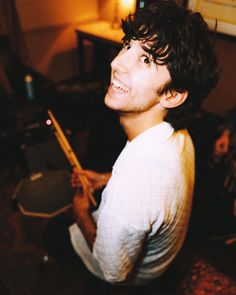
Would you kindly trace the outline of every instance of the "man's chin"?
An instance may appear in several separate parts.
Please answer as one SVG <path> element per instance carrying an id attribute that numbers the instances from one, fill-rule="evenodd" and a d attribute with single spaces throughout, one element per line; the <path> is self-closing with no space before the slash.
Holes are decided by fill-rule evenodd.
<path id="1" fill-rule="evenodd" d="M 129 114 L 129 111 L 122 110 L 122 107 L 118 105 L 117 104 L 117 99 L 116 101 L 113 99 L 112 98 L 109 94 L 108 92 L 105 97 L 104 102 L 107 107 L 115 112 L 120 116 L 123 116 Z"/>
<path id="2" fill-rule="evenodd" d="M 109 94 L 108 92 L 105 96 L 104 101 L 105 105 L 109 108 L 115 111 L 116 110 L 112 103 L 112 99 Z"/>

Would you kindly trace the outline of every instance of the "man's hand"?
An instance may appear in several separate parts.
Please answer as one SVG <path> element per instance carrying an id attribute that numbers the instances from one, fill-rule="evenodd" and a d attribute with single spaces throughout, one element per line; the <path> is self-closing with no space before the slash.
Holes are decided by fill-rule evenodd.
<path id="1" fill-rule="evenodd" d="M 82 215 L 89 212 L 91 205 L 91 201 L 89 197 L 89 195 L 87 189 L 86 189 L 82 191 L 84 192 L 78 193 L 76 194 L 73 200 L 73 206 L 74 214 L 76 219 L 80 217 Z"/>
<path id="2" fill-rule="evenodd" d="M 107 183 L 111 175 L 111 173 L 98 173 L 94 171 L 90 170 L 83 170 L 77 171 L 79 170 L 74 170 L 71 177 L 71 181 L 72 187 L 81 187 L 82 185 L 80 180 L 80 176 L 85 176 L 88 180 L 88 188 L 85 189 L 90 189 L 91 193 L 92 192 L 105 186 Z M 84 190 L 85 190 L 84 186 L 83 189 Z"/>
<path id="3" fill-rule="evenodd" d="M 93 246 L 96 236 L 96 225 L 92 216 L 90 212 L 91 202 L 89 195 L 91 193 L 95 190 L 101 188 L 106 185 L 112 173 L 106 173 L 102 174 L 89 170 L 81 170 L 79 171 L 75 169 L 71 177 L 71 181 L 72 187 L 78 187 L 77 192 L 73 200 L 73 206 L 74 216 L 77 224 L 81 230 L 91 251 L 92 251 Z M 80 178 L 81 176 L 85 176 L 89 183 L 85 185 L 81 183 Z"/>
<path id="4" fill-rule="evenodd" d="M 75 219 L 77 224 L 81 230 L 90 249 L 92 252 L 94 242 L 96 237 L 96 225 L 93 219 L 89 210 L 90 208 L 91 202 L 87 191 L 86 190 L 81 194 L 79 194 L 74 197 L 73 202 L 73 208 Z"/>
<path id="5" fill-rule="evenodd" d="M 230 138 L 230 133 L 228 129 L 225 129 L 219 138 L 215 141 L 214 152 L 214 156 L 219 157 L 221 157 L 225 155 L 229 150 Z"/>

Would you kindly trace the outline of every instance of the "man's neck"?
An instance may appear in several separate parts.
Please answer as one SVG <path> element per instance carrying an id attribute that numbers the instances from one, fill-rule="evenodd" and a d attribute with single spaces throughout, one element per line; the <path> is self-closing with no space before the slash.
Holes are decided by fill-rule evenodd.
<path id="1" fill-rule="evenodd" d="M 140 134 L 147 130 L 148 129 L 163 122 L 164 120 L 164 116 L 158 116 L 154 119 L 148 115 L 146 117 L 145 114 L 123 114 L 121 115 L 120 116 L 120 123 L 122 126 L 126 134 L 129 141 L 131 141 Z"/>

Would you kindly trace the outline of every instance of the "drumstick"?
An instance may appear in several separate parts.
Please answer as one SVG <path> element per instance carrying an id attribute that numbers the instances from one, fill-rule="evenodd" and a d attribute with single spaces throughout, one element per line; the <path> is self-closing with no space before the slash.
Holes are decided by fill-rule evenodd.
<path id="1" fill-rule="evenodd" d="M 77 169 L 78 171 L 82 170 L 81 164 L 79 162 L 70 144 L 64 134 L 59 124 L 53 114 L 50 110 L 48 110 L 48 114 L 54 126 L 56 131 L 54 132 L 60 145 L 66 156 L 72 167 Z M 79 178 L 83 186 L 88 186 L 89 184 L 87 177 L 84 175 L 79 175 Z M 91 201 L 94 206 L 97 206 L 97 204 L 91 192 L 87 192 L 89 193 L 89 197 Z"/>
<path id="2" fill-rule="evenodd" d="M 76 159 L 78 163 L 75 163 L 74 160 L 75 155 L 74 153 L 69 151 L 66 147 L 63 140 L 62 139 L 58 134 L 56 131 L 54 132 L 60 145 L 64 152 L 70 163 L 73 168 L 75 167 L 79 170 L 81 170 L 82 169 L 80 164 L 77 159 L 76 157 Z M 79 175 L 80 180 L 82 184 L 87 185 L 89 184 L 87 179 L 85 175 Z"/>
<path id="3" fill-rule="evenodd" d="M 78 171 L 82 170 L 82 168 L 77 158 L 68 141 L 58 123 L 51 111 L 48 111 L 48 113 L 56 130 L 55 134 L 57 138 L 59 143 L 63 150 L 70 163 L 73 168 L 77 168 Z M 88 179 L 83 175 L 79 175 L 80 180 L 82 184 L 83 185 L 88 186 Z M 97 205 L 95 200 L 92 195 L 90 191 L 89 193 L 89 196 L 94 206 L 96 206 Z"/>
<path id="4" fill-rule="evenodd" d="M 70 163 L 73 168 L 76 167 L 78 170 L 78 166 L 75 165 L 72 158 L 71 157 L 71 153 L 69 153 L 64 144 L 64 143 L 56 131 L 55 134 L 60 145 L 65 154 L 68 159 Z M 88 185 L 88 181 L 85 175 L 78 175 L 78 176 L 80 180 L 83 185 Z M 94 206 L 98 205 L 96 203 L 96 202 L 93 197 L 91 193 L 92 192 L 88 192 L 91 200 L 92 201 Z"/>
<path id="5" fill-rule="evenodd" d="M 61 138 L 58 134 L 57 131 L 54 131 L 54 133 L 58 141 L 58 142 L 60 145 L 65 154 L 71 165 L 72 166 L 74 166 L 74 164 L 67 149 L 66 148 Z"/>

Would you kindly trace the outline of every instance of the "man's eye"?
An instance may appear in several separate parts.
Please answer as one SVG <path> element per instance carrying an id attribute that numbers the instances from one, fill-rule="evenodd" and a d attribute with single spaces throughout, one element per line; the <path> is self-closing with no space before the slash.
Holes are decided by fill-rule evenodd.
<path id="1" fill-rule="evenodd" d="M 127 41 L 123 43 L 123 48 L 127 50 L 131 49 L 129 48 L 131 47 L 129 42 Z"/>
<path id="2" fill-rule="evenodd" d="M 141 57 L 141 61 L 147 64 L 150 64 L 151 60 L 150 62 L 150 58 L 144 55 L 144 56 Z"/>

